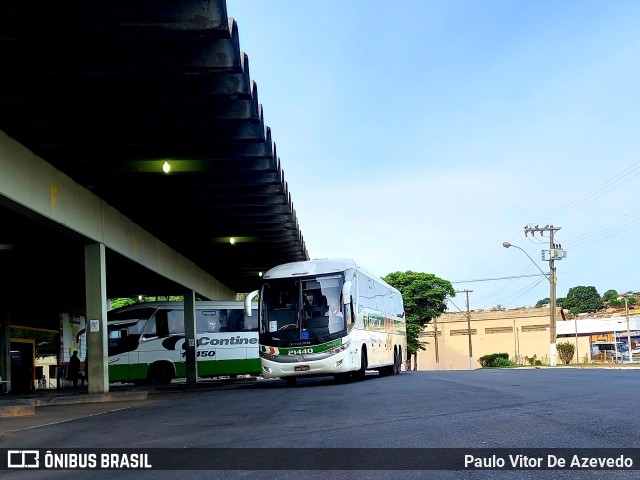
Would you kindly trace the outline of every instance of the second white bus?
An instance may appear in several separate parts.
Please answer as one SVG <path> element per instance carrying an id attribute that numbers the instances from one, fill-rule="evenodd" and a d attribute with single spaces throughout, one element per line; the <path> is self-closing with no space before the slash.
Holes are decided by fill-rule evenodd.
<path id="1" fill-rule="evenodd" d="M 170 383 L 174 378 L 186 378 L 184 311 L 183 302 L 155 302 L 136 304 L 108 311 L 108 373 L 110 382 L 163 384 Z M 225 301 L 199 301 L 195 303 L 196 325 L 196 350 L 198 377 L 211 377 L 259 374 L 257 305 L 249 307 L 250 312 L 246 315 L 243 302 Z"/>

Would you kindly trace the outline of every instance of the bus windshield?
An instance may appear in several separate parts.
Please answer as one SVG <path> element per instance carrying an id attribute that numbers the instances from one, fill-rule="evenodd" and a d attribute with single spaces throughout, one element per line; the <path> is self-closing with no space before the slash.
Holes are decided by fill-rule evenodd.
<path id="1" fill-rule="evenodd" d="M 108 355 L 111 356 L 135 350 L 138 346 L 141 335 L 149 319 L 155 313 L 155 308 L 141 308 L 143 309 L 130 310 L 122 312 L 108 312 L 108 318 L 109 322 L 108 329 Z"/>
<path id="2" fill-rule="evenodd" d="M 297 345 L 310 345 L 322 343 L 346 335 L 346 327 L 341 298 L 343 280 L 342 276 L 336 274 L 309 278 L 274 280 L 264 285 L 263 289 L 260 334 L 265 343 L 276 346 Z"/>

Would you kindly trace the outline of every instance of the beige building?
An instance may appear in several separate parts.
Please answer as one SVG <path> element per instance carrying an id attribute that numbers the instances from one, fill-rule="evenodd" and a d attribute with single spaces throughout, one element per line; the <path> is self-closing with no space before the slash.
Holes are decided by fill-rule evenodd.
<path id="1" fill-rule="evenodd" d="M 473 368 L 481 368 L 478 359 L 485 355 L 495 353 L 508 353 L 510 359 L 521 365 L 528 365 L 530 359 L 535 358 L 545 364 L 549 364 L 550 350 L 550 323 L 549 308 L 524 308 L 504 311 L 486 311 L 470 312 L 470 323 L 466 313 L 446 313 L 426 326 L 421 339 L 426 345 L 426 351 L 418 352 L 418 370 L 468 370 L 470 366 L 469 343 L 469 329 L 471 333 L 471 344 L 473 356 Z M 577 336 L 562 338 L 558 338 L 557 342 L 569 341 L 575 345 L 581 362 L 589 360 L 591 336 L 584 332 Z M 437 329 L 437 337 L 433 336 Z"/>

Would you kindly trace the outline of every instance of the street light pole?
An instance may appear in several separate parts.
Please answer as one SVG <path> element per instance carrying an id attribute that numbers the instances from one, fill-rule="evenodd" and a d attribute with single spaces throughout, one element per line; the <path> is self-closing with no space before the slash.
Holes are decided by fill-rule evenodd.
<path id="1" fill-rule="evenodd" d="M 531 257 L 525 250 L 520 247 L 513 245 L 508 242 L 503 242 L 503 247 L 508 248 L 513 247 L 522 251 L 532 262 L 550 283 L 550 366 L 556 366 L 557 362 L 556 335 L 556 273 L 553 259 L 554 255 L 550 254 L 550 273 L 546 274 Z M 551 231 L 551 237 L 550 250 L 554 249 L 553 238 L 553 231 L 560 228 L 551 226 L 551 228 L 545 227 Z"/>
<path id="2" fill-rule="evenodd" d="M 555 247 L 553 239 L 554 229 L 552 226 L 550 232 L 550 257 L 549 261 L 550 273 L 550 279 L 551 283 L 550 288 L 550 301 L 551 299 L 550 312 L 551 319 L 550 326 L 550 347 L 551 361 L 550 359 L 551 366 L 556 366 L 557 359 L 556 338 L 556 289 L 557 281 L 555 264 L 554 260 L 555 256 L 551 253 Z"/>

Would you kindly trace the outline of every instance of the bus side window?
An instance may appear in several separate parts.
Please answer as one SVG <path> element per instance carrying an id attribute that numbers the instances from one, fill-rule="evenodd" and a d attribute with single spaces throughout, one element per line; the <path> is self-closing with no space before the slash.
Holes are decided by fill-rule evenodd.
<path id="1" fill-rule="evenodd" d="M 156 329 L 156 325 L 155 316 L 153 316 L 148 322 L 142 336 L 144 337 L 142 338 L 151 338 L 156 336 L 157 334 Z"/>
<path id="2" fill-rule="evenodd" d="M 161 338 L 169 336 L 169 330 L 167 316 L 167 311 L 159 309 L 156 313 L 152 319 L 150 320 L 144 333 L 144 338 L 151 338 L 157 336 Z"/>
<path id="3" fill-rule="evenodd" d="M 211 316 L 209 311 L 200 310 L 196 310 L 196 331 L 199 333 L 210 333 L 208 320 Z"/>
<path id="4" fill-rule="evenodd" d="M 184 310 L 167 310 L 167 316 L 168 334 L 181 334 L 185 333 L 184 318 Z"/>
<path id="5" fill-rule="evenodd" d="M 227 314 L 227 309 L 219 309 L 218 312 L 219 325 L 218 330 L 220 332 L 226 332 L 230 331 L 229 328 L 229 318 Z"/>
<path id="6" fill-rule="evenodd" d="M 227 312 L 227 332 L 240 332 L 244 330 L 244 311 L 240 309 L 229 309 Z"/>
<path id="7" fill-rule="evenodd" d="M 258 331 L 258 310 L 256 309 L 252 309 L 252 315 L 250 316 L 244 316 L 244 331 Z"/>
<path id="8" fill-rule="evenodd" d="M 217 309 L 211 309 L 207 310 L 196 310 L 196 319 L 197 331 L 201 333 L 214 333 L 220 331 L 220 314 L 221 310 Z"/>
<path id="9" fill-rule="evenodd" d="M 358 307 L 360 312 L 363 308 L 367 308 L 376 309 L 375 294 L 373 287 L 373 281 L 368 277 L 362 273 L 358 273 Z"/>

